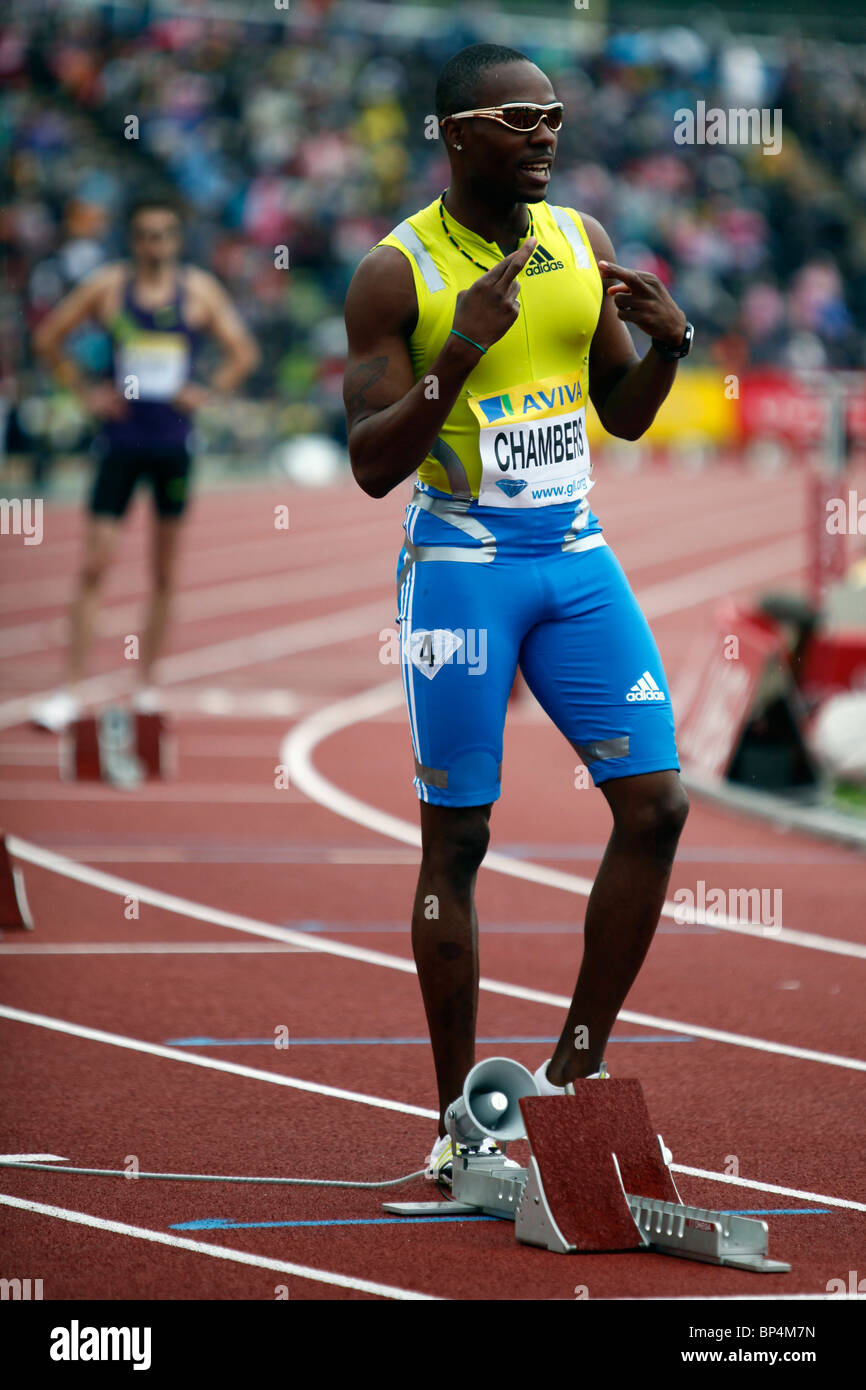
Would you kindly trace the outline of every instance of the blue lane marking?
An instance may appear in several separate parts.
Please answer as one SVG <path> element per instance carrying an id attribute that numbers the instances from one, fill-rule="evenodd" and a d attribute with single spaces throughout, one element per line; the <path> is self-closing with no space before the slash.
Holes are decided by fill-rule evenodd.
<path id="1" fill-rule="evenodd" d="M 365 1037 L 355 1038 L 343 1037 L 321 1038 L 306 1037 L 296 1038 L 289 1036 L 289 1046 L 324 1045 L 328 1046 L 351 1045 L 429 1045 L 429 1037 Z M 275 1044 L 275 1037 L 257 1038 L 216 1038 L 205 1036 L 192 1036 L 165 1040 L 164 1046 L 267 1046 L 273 1048 Z M 612 1043 L 651 1043 L 690 1042 L 695 1040 L 691 1035 L 662 1034 L 635 1036 L 612 1036 L 608 1041 Z M 477 1044 L 555 1044 L 560 1038 L 522 1035 L 509 1037 L 481 1037 L 476 1039 Z"/>
<path id="2" fill-rule="evenodd" d="M 288 1221 L 256 1222 L 236 1222 L 226 1219 L 206 1219 L 172 1225 L 169 1229 L 186 1230 L 235 1229 L 309 1227 L 365 1226 L 419 1224 L 427 1223 L 495 1221 L 503 1219 L 484 1215 L 469 1215 L 439 1216 L 423 1217 L 396 1217 L 369 1219 Z"/>
<path id="3" fill-rule="evenodd" d="M 722 1214 L 731 1214 L 747 1216 L 782 1215 L 825 1214 L 832 1214 L 830 1209 L 814 1208 L 790 1209 L 721 1209 Z"/>
<path id="4" fill-rule="evenodd" d="M 363 1219 L 306 1220 L 286 1221 L 240 1222 L 219 1218 L 204 1219 L 171 1225 L 170 1229 L 185 1230 L 242 1229 L 361 1226 L 369 1226 L 494 1221 L 511 1219 L 482 1215 L 444 1215 Z M 721 1214 L 754 1215 L 777 1215 L 832 1214 L 828 1209 L 812 1208 L 795 1209 L 754 1209 L 726 1210 Z"/>

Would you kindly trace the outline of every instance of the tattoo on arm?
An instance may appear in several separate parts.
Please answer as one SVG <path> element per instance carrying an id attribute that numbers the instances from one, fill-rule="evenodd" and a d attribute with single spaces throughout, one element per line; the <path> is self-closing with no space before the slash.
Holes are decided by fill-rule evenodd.
<path id="1" fill-rule="evenodd" d="M 387 371 L 389 364 L 389 357 L 383 355 L 361 365 L 351 373 L 346 382 L 346 397 L 345 401 L 346 411 L 350 419 L 367 407 L 366 395 L 368 391 Z"/>

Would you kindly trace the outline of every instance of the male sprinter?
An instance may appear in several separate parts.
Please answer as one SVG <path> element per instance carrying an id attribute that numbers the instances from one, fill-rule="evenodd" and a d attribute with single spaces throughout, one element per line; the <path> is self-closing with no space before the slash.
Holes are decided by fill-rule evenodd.
<path id="1" fill-rule="evenodd" d="M 137 671 L 140 709 L 153 704 L 149 688 L 166 629 L 178 548 L 179 528 L 186 506 L 191 460 L 188 442 L 194 413 L 210 397 L 228 394 L 244 380 L 259 360 L 258 350 L 218 280 L 200 268 L 178 264 L 183 237 L 180 216 L 171 201 L 158 197 L 138 200 L 128 217 L 132 262 L 103 266 L 60 302 L 43 321 L 35 336 L 35 351 L 64 383 L 72 386 L 101 425 L 97 445 L 100 460 L 90 498 L 83 562 L 72 610 L 66 686 L 41 702 L 32 711 L 34 722 L 57 731 L 77 716 L 79 705 L 74 689 L 83 676 L 92 638 L 101 583 L 117 549 L 120 525 L 138 480 L 147 479 L 152 487 L 155 506 L 152 592 Z M 94 384 L 85 381 L 74 362 L 62 356 L 61 344 L 75 328 L 89 319 L 100 323 L 112 337 L 113 379 Z M 224 353 L 208 389 L 191 379 L 195 349 L 202 334 L 214 336 Z"/>
<path id="2" fill-rule="evenodd" d="M 611 807 L 614 827 L 586 909 L 584 955 L 572 1003 L 553 1057 L 535 1073 L 542 1094 L 563 1092 L 576 1077 L 603 1076 L 607 1037 L 651 943 L 689 803 L 680 782 L 668 686 L 653 636 L 585 498 L 591 484 L 584 411 L 588 393 L 609 433 L 634 441 L 648 428 L 673 382 L 676 358 L 686 353 L 693 330 L 657 278 L 617 266 L 609 236 L 595 220 L 545 202 L 563 111 L 546 76 L 519 51 L 477 44 L 452 57 L 439 74 L 435 101 L 452 169 L 448 190 L 378 243 L 357 268 L 345 304 L 349 343 L 345 393 L 352 472 L 365 493 L 380 498 L 417 470 L 397 572 L 403 674 L 410 719 L 422 829 L 422 863 L 413 913 L 412 942 L 431 1036 L 442 1112 L 460 1093 L 474 1059 L 478 966 L 474 883 L 488 844 L 491 803 L 499 796 L 503 729 L 508 697 L 518 663 L 532 692 L 581 757 Z M 451 1141 L 445 1136 L 433 1147 L 427 1175 L 447 1174 Z M 654 344 L 641 360 L 634 352 L 627 321 L 649 333 Z M 588 1047 L 575 1047 L 578 1028 L 588 1028 Z M 438 918 L 424 914 L 431 895 L 438 899 Z"/>

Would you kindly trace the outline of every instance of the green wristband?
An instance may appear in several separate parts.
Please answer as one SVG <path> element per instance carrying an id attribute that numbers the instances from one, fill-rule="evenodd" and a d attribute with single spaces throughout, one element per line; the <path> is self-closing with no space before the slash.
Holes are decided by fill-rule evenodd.
<path id="1" fill-rule="evenodd" d="M 450 332 L 455 334 L 478 349 L 482 354 L 486 354 L 487 350 L 470 338 L 463 334 L 458 330 L 452 328 Z"/>

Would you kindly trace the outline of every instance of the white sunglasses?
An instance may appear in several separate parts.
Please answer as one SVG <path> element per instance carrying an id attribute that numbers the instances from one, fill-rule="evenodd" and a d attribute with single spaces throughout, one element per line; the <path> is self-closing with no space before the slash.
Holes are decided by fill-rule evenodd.
<path id="1" fill-rule="evenodd" d="M 454 113 L 440 121 L 440 125 L 447 119 L 465 119 L 479 117 L 495 120 L 511 129 L 523 132 L 535 131 L 542 119 L 546 119 L 549 129 L 554 133 L 561 128 L 563 116 L 563 105 L 559 101 L 545 105 L 513 102 L 497 107 L 482 108 Z"/>

